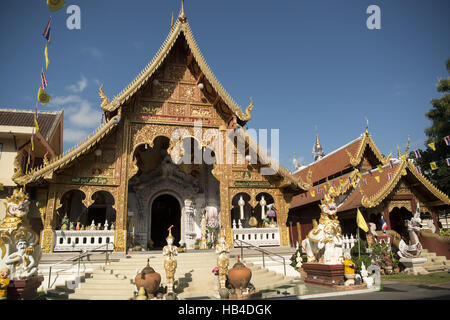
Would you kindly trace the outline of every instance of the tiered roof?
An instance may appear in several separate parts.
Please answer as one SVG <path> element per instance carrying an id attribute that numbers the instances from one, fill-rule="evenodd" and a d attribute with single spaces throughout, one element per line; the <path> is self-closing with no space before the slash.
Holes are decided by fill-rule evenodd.
<path id="1" fill-rule="evenodd" d="M 171 30 L 169 34 L 157 53 L 151 61 L 138 75 L 133 81 L 109 102 L 105 95 L 101 108 L 108 112 L 112 112 L 116 110 L 120 107 L 132 97 L 134 93 L 146 84 L 168 55 L 179 37 L 183 35 L 188 45 L 193 57 L 196 61 L 204 77 L 211 85 L 218 95 L 225 103 L 241 122 L 245 123 L 251 119 L 249 111 L 242 112 L 241 108 L 232 98 L 217 79 L 206 62 L 197 45 L 192 32 L 188 23 L 183 8 L 175 25 Z"/>

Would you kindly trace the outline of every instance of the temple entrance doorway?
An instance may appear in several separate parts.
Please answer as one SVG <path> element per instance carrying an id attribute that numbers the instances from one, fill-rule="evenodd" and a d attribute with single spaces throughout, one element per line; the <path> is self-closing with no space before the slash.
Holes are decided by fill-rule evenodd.
<path id="1" fill-rule="evenodd" d="M 173 196 L 169 194 L 162 194 L 154 200 L 151 206 L 151 223 L 150 238 L 153 242 L 152 249 L 162 249 L 166 244 L 166 238 L 168 234 L 168 228 L 173 224 L 172 233 L 175 239 L 174 244 L 178 246 L 181 238 L 181 209 L 179 201 Z"/>

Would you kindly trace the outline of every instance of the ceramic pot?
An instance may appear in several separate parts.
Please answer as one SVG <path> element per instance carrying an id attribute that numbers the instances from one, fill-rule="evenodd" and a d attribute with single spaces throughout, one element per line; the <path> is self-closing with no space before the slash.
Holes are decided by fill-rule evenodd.
<path id="1" fill-rule="evenodd" d="M 154 269 L 149 266 L 149 258 L 147 261 L 147 265 L 141 272 L 136 275 L 135 279 L 135 283 L 138 289 L 142 287 L 146 290 L 147 295 L 151 294 L 155 295 L 157 290 L 159 289 L 161 278 L 160 274 L 154 271 Z"/>
<path id="2" fill-rule="evenodd" d="M 243 289 L 247 288 L 251 279 L 252 275 L 252 274 L 251 270 L 244 265 L 240 260 L 238 255 L 238 260 L 236 264 L 228 271 L 228 279 L 232 286 L 236 289 Z"/>

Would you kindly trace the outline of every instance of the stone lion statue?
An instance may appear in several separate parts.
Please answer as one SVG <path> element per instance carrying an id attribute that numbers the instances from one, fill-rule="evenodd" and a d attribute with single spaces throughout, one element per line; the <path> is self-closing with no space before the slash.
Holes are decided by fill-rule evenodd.
<path id="1" fill-rule="evenodd" d="M 302 242 L 302 247 L 307 256 L 307 263 L 313 263 L 336 264 L 343 264 L 343 240 L 341 227 L 336 214 L 337 207 L 333 197 L 334 189 L 330 186 L 330 191 L 326 194 L 320 205 L 321 210 L 321 214 L 318 225 L 314 219 L 313 221 L 314 227 Z"/>

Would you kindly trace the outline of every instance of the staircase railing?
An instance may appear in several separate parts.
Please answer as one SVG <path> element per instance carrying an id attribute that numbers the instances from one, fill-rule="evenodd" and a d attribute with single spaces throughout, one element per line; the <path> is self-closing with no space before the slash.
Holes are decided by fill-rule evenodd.
<path id="1" fill-rule="evenodd" d="M 284 257 L 276 253 L 263 249 L 245 241 L 238 239 L 234 239 L 234 242 L 240 242 L 241 254 L 241 258 L 244 259 L 243 247 L 242 244 L 245 244 L 249 246 L 247 247 L 260 252 L 262 253 L 263 268 L 264 267 L 265 269 L 265 255 L 271 256 L 272 255 L 282 258 L 283 262 L 284 274 L 286 277 L 286 262 Z M 278 263 L 279 261 L 274 260 Z"/>
<path id="2" fill-rule="evenodd" d="M 105 252 L 105 265 L 107 265 L 109 261 L 109 247 L 111 244 L 113 251 L 114 249 L 114 244 L 112 243 L 107 243 L 100 246 L 93 248 L 89 250 L 82 250 L 79 254 L 53 264 L 49 267 L 48 284 L 48 288 L 51 288 L 51 278 L 52 268 L 56 266 L 65 262 L 70 261 L 74 262 L 78 261 L 77 276 L 79 276 L 80 268 L 80 264 L 82 259 L 87 256 L 93 251 L 96 251 Z M 105 247 L 106 245 L 106 249 L 102 250 L 99 250 L 100 248 Z"/>

